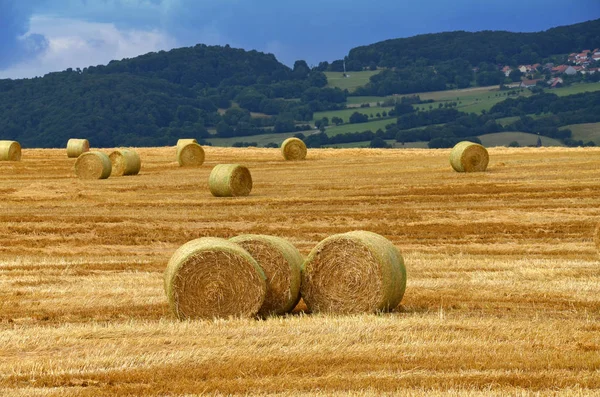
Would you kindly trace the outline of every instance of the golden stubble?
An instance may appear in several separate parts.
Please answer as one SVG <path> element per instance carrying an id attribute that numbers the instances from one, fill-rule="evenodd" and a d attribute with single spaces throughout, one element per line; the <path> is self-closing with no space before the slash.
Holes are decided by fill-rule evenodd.
<path id="1" fill-rule="evenodd" d="M 284 162 L 278 149 L 235 149 L 206 147 L 206 162 L 199 168 L 180 168 L 170 148 L 138 148 L 144 166 L 138 176 L 94 181 L 78 180 L 73 173 L 74 159 L 65 158 L 63 150 L 23 150 L 22 162 L 0 162 L 0 395 L 192 395 L 201 393 L 311 395 L 491 395 L 526 394 L 597 395 L 600 388 L 600 279 L 597 251 L 593 243 L 594 229 L 600 218 L 600 149 L 528 148 L 489 148 L 490 162 L 486 172 L 470 174 L 455 173 L 448 164 L 449 150 L 310 150 L 306 162 Z M 241 234 L 271 234 L 286 238 L 305 255 L 324 237 L 353 230 L 369 230 L 383 235 L 400 248 L 409 276 L 404 298 L 393 314 L 332 316 L 303 314 L 301 302 L 294 315 L 257 320 L 179 321 L 169 312 L 162 277 L 168 260 L 178 247 L 192 239 L 208 236 L 228 238 Z M 252 170 L 253 190 L 249 197 L 213 198 L 206 183 L 212 167 L 221 163 L 243 163 Z"/>

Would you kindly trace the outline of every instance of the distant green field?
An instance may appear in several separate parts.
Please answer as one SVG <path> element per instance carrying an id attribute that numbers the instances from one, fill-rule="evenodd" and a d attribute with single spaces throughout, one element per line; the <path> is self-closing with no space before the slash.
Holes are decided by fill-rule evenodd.
<path id="1" fill-rule="evenodd" d="M 326 132 L 328 136 L 332 136 L 343 133 L 354 132 L 362 132 L 368 130 L 375 132 L 379 129 L 385 130 L 385 126 L 389 124 L 395 124 L 396 120 L 394 117 L 390 119 L 378 120 L 365 123 L 347 124 L 327 128 Z"/>
<path id="2" fill-rule="evenodd" d="M 393 146 L 393 148 L 428 148 L 428 142 L 413 142 L 402 144 L 393 140 L 386 140 L 387 143 Z M 369 147 L 370 141 L 364 141 L 360 142 L 356 142 L 340 144 L 327 145 L 323 147 L 338 148 L 362 148 Z"/>
<path id="3" fill-rule="evenodd" d="M 369 82 L 370 77 L 380 72 L 380 70 L 375 71 L 371 71 L 349 72 L 347 74 L 348 77 L 343 77 L 343 72 L 324 72 L 327 78 L 328 82 L 328 87 L 344 89 L 348 89 L 350 92 L 359 87 L 363 86 Z"/>
<path id="4" fill-rule="evenodd" d="M 277 144 L 280 146 L 283 141 L 288 138 L 294 136 L 298 132 L 294 132 L 290 133 L 279 133 L 265 134 L 253 136 L 238 137 L 226 138 L 210 138 L 205 140 L 215 146 L 224 147 L 228 147 L 232 146 L 236 142 L 256 142 L 259 147 L 263 147 L 268 143 L 272 142 Z M 306 135 L 316 131 L 303 131 L 302 133 Z"/>
<path id="5" fill-rule="evenodd" d="M 345 123 L 349 122 L 349 119 L 352 114 L 356 112 L 367 115 L 368 116 L 372 114 L 375 118 L 377 113 L 388 112 L 394 108 L 390 107 L 372 107 L 368 108 L 354 108 L 339 110 L 331 111 L 315 112 L 313 116 L 313 121 L 319 120 L 327 116 L 331 124 L 332 117 L 336 116 L 343 119 Z"/>
<path id="6" fill-rule="evenodd" d="M 600 146 L 600 123 L 589 123 L 587 124 L 582 124 L 570 125 L 560 128 L 563 129 L 569 129 L 573 132 L 572 138 L 576 140 L 583 140 L 584 142 L 593 141 Z"/>
<path id="7" fill-rule="evenodd" d="M 347 104 L 350 105 L 359 105 L 364 103 L 368 103 L 372 105 L 372 106 L 376 104 L 378 102 L 382 102 L 386 99 L 388 98 L 392 98 L 392 96 L 385 97 L 371 96 L 357 96 L 355 97 L 348 97 L 347 100 Z"/>
<path id="8" fill-rule="evenodd" d="M 550 93 L 553 93 L 559 96 L 564 96 L 577 94 L 585 92 L 592 92 L 600 90 L 600 82 L 596 83 L 573 84 L 572 86 L 558 88 L 546 91 Z"/>
<path id="9" fill-rule="evenodd" d="M 521 132 L 501 132 L 499 133 L 486 134 L 478 137 L 484 146 L 488 147 L 501 146 L 507 146 L 514 141 L 518 142 L 520 146 L 532 146 L 536 144 L 538 136 L 539 135 Z M 542 146 L 565 146 L 559 140 L 541 136 Z"/>

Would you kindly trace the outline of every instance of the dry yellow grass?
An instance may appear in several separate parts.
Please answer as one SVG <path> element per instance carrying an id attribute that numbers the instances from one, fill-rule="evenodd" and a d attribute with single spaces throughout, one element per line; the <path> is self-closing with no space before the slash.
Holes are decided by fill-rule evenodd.
<path id="1" fill-rule="evenodd" d="M 207 158 L 230 163 L 242 162 L 252 169 L 253 195 L 232 200 L 215 200 L 206 187 L 213 161 L 200 168 L 180 168 L 173 158 L 172 148 L 138 149 L 144 160 L 144 174 L 132 179 L 116 178 L 93 184 L 77 179 L 63 150 L 24 150 L 22 162 L 0 164 L 0 395 L 49 396 L 189 395 L 207 393 L 309 395 L 460 395 L 475 396 L 527 394 L 588 396 L 600 394 L 600 271 L 592 234 L 600 218 L 600 149 L 491 148 L 487 173 L 455 173 L 448 165 L 449 150 L 312 150 L 310 163 L 281 162 L 279 149 L 229 149 L 206 147 Z M 181 244 L 204 235 L 228 238 L 245 233 L 279 235 L 289 240 L 305 255 L 326 236 L 353 230 L 370 230 L 388 238 L 402 251 L 409 279 L 401 306 L 393 313 L 378 315 L 334 316 L 301 314 L 259 320 L 179 321 L 170 313 L 163 289 L 163 272 L 170 257 Z"/>

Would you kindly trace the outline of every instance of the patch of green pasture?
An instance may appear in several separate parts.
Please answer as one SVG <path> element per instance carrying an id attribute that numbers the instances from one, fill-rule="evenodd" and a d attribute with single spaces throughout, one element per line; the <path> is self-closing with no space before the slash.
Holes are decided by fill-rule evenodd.
<path id="1" fill-rule="evenodd" d="M 327 78 L 328 82 L 328 87 L 344 89 L 348 89 L 348 91 L 352 91 L 358 87 L 366 85 L 369 81 L 370 77 L 377 74 L 381 72 L 381 70 L 377 70 L 375 71 L 369 71 L 347 72 L 348 77 L 344 77 L 342 72 L 324 72 Z"/>
<path id="2" fill-rule="evenodd" d="M 483 146 L 488 147 L 503 146 L 507 146 L 514 141 L 518 142 L 520 146 L 533 146 L 537 144 L 538 135 L 524 132 L 500 132 L 498 133 L 494 133 L 477 136 L 481 141 Z M 542 136 L 540 136 L 542 142 L 542 146 L 565 146 L 563 143 L 555 139 Z"/>
<path id="3" fill-rule="evenodd" d="M 389 119 L 377 120 L 364 123 L 346 124 L 335 126 L 328 127 L 326 130 L 327 136 L 333 136 L 344 133 L 353 132 L 361 132 L 369 130 L 375 132 L 379 129 L 385 130 L 385 126 L 389 124 L 396 124 L 396 118 L 387 118 Z"/>
<path id="4" fill-rule="evenodd" d="M 327 117 L 331 123 L 332 117 L 338 117 L 342 119 L 345 123 L 349 122 L 349 119 L 352 114 L 356 112 L 370 116 L 372 113 L 375 119 L 377 113 L 388 112 L 394 108 L 390 107 L 367 107 L 365 108 L 354 108 L 338 110 L 334 110 L 318 112 L 315 112 L 313 116 L 313 122 L 322 119 L 323 117 Z"/>
<path id="5" fill-rule="evenodd" d="M 570 129 L 572 132 L 572 139 L 579 140 L 583 140 L 584 142 L 593 141 L 597 144 L 600 144 L 600 123 L 588 123 L 584 124 L 580 124 L 568 125 L 559 129 Z"/>
<path id="6" fill-rule="evenodd" d="M 585 83 L 575 84 L 565 87 L 548 90 L 546 92 L 555 94 L 559 96 L 564 96 L 577 94 L 585 92 L 592 92 L 600 90 L 600 82 L 595 83 Z"/>

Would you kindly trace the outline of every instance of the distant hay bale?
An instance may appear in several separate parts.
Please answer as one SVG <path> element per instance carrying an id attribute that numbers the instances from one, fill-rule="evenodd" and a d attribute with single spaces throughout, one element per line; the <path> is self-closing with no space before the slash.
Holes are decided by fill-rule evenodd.
<path id="1" fill-rule="evenodd" d="M 301 271 L 304 259 L 295 246 L 283 238 L 265 235 L 241 235 L 228 240 L 241 246 L 254 258 L 265 273 L 267 280 L 267 290 L 264 302 L 258 313 L 261 316 L 265 317 L 270 315 L 283 314 L 290 312 L 297 304 L 300 298 Z"/>
<path id="2" fill-rule="evenodd" d="M 293 137 L 287 139 L 282 143 L 281 148 L 282 153 L 285 160 L 289 160 L 294 161 L 306 159 L 305 158 L 307 154 L 307 149 L 305 144 L 302 140 L 298 138 Z"/>
<path id="3" fill-rule="evenodd" d="M 315 312 L 340 313 L 338 314 L 373 312 L 392 310 L 401 302 L 406 286 L 406 271 L 402 257 L 399 251 L 389 240 L 375 233 L 363 231 L 355 231 L 347 233 L 334 235 L 323 240 L 311 251 L 304 264 L 302 280 L 301 295 L 309 310 Z"/>
<path id="4" fill-rule="evenodd" d="M 198 318 L 206 319 L 234 317 L 251 317 L 256 315 L 263 304 L 266 293 L 266 278 L 264 272 L 250 254 L 237 244 L 218 238 L 202 238 L 188 242 L 181 246 L 170 259 L 165 272 L 164 285 L 169 304 L 173 312 L 179 319 Z"/>
<path id="5" fill-rule="evenodd" d="M 21 161 L 21 147 L 19 143 L 15 141 L 1 140 L 0 143 L 0 161 Z"/>
<path id="6" fill-rule="evenodd" d="M 481 145 L 467 141 L 462 141 L 455 145 L 450 154 L 450 163 L 454 170 L 458 172 L 482 172 L 486 170 L 489 160 L 489 156 L 487 150 Z"/>
<path id="7" fill-rule="evenodd" d="M 139 155 L 136 151 L 129 149 L 120 149 L 112 152 L 109 156 L 112 166 L 112 170 L 111 175 L 116 176 L 121 176 L 136 175 L 139 173 L 141 166 L 141 160 Z"/>
<path id="8" fill-rule="evenodd" d="M 75 158 L 79 157 L 83 153 L 90 151 L 89 141 L 86 139 L 79 139 L 73 138 L 68 140 L 67 145 L 67 156 L 70 158 Z"/>
<path id="9" fill-rule="evenodd" d="M 184 139 L 179 139 L 177 142 L 177 150 L 179 150 L 179 148 L 185 146 L 186 144 L 193 143 L 198 143 L 196 139 L 194 138 L 182 138 Z"/>
<path id="10" fill-rule="evenodd" d="M 106 179 L 111 175 L 112 165 L 108 156 L 104 153 L 96 151 L 91 151 L 81 154 L 77 159 L 74 168 L 77 176 L 82 179 Z"/>
<path id="11" fill-rule="evenodd" d="M 209 176 L 209 188 L 212 194 L 217 197 L 248 196 L 252 189 L 252 178 L 250 172 L 247 167 L 236 164 L 219 164 L 214 167 Z"/>
<path id="12" fill-rule="evenodd" d="M 203 148 L 198 144 L 193 142 L 189 142 L 177 147 L 177 160 L 180 166 L 200 166 L 204 163 L 205 155 Z"/>

